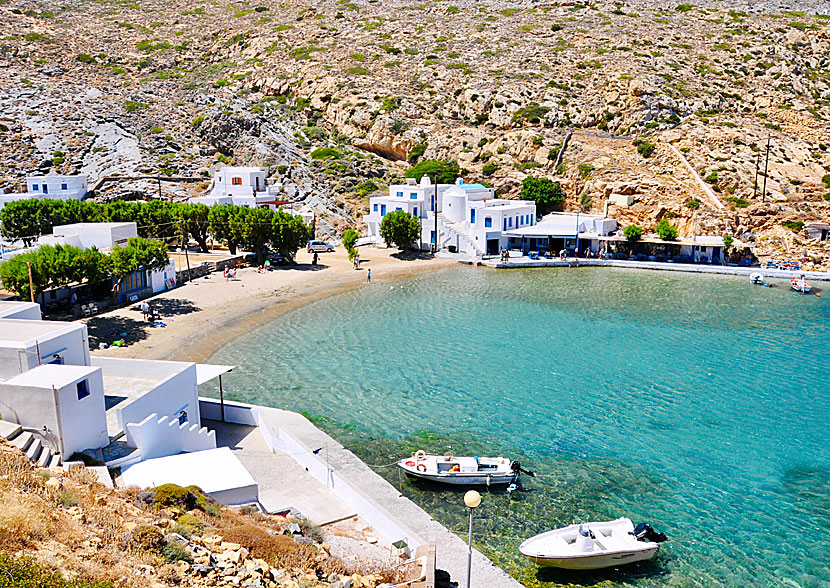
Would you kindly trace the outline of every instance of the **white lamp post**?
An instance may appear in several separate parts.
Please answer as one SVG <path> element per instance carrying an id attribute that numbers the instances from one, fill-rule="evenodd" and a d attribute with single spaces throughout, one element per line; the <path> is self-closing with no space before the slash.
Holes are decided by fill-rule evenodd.
<path id="1" fill-rule="evenodd" d="M 470 588 L 471 569 L 472 547 L 472 533 L 473 513 L 474 509 L 480 505 L 481 501 L 481 495 L 476 490 L 470 490 L 464 494 L 464 503 L 469 509 L 469 524 L 468 547 L 467 578 L 466 588 Z"/>

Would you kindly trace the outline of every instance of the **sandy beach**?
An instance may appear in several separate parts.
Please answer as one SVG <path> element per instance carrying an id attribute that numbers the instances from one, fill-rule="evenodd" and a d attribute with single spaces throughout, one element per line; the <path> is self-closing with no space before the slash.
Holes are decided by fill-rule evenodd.
<path id="1" fill-rule="evenodd" d="M 341 247 L 332 252 L 319 254 L 318 266 L 311 266 L 311 255 L 302 249 L 296 256 L 297 265 L 276 268 L 269 272 L 259 274 L 254 267 L 242 267 L 234 280 L 226 281 L 218 271 L 148 299 L 149 304 L 160 311 L 166 326 L 154 327 L 142 317 L 140 302 L 86 319 L 94 354 L 107 356 L 204 362 L 220 347 L 237 336 L 260 324 L 306 304 L 343 292 L 362 287 L 373 287 L 427 270 L 454 265 L 453 260 L 425 257 L 419 258 L 401 257 L 395 249 L 361 248 L 361 270 L 355 270 Z M 121 336 L 124 332 L 127 346 L 98 349 L 98 342 L 110 343 Z M 366 283 L 367 271 L 371 267 L 372 283 Z"/>

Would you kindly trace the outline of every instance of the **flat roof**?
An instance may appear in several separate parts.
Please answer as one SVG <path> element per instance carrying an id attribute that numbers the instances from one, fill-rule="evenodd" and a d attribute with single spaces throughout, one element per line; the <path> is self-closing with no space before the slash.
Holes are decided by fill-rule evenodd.
<path id="1" fill-rule="evenodd" d="M 9 385 L 26 386 L 50 389 L 54 386 L 58 388 L 82 379 L 100 370 L 100 368 L 86 366 L 47 364 L 43 364 L 4 381 L 1 383 Z"/>
<path id="2" fill-rule="evenodd" d="M 225 365 L 203 364 L 196 364 L 196 371 L 197 385 L 200 385 L 233 370 L 235 366 Z"/>
<path id="3" fill-rule="evenodd" d="M 138 225 L 136 222 L 93 222 L 91 223 L 75 223 L 63 225 L 57 225 L 53 227 L 53 234 L 60 230 L 71 229 L 103 228 L 133 227 Z"/>
<path id="4" fill-rule="evenodd" d="M 39 304 L 32 302 L 17 301 L 7 300 L 0 300 L 0 318 L 8 314 L 12 314 L 24 310 L 37 307 L 39 310 Z"/>
<path id="5" fill-rule="evenodd" d="M 19 319 L 0 319 L 0 333 L 4 333 L 0 337 L 0 346 L 33 346 L 36 340 L 47 336 L 55 336 L 70 332 L 83 330 L 86 326 L 80 323 L 51 321 L 43 321 Z"/>
<path id="6" fill-rule="evenodd" d="M 256 481 L 228 447 L 219 448 L 147 460 L 136 464 L 123 471 L 121 478 L 124 485 L 150 489 L 170 482 L 182 486 L 196 485 L 206 493 L 210 493 L 257 485 Z"/>

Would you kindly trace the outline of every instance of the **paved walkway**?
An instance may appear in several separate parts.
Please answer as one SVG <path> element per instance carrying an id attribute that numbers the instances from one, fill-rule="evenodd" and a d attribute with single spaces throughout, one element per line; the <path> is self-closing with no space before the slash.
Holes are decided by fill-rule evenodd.
<path id="1" fill-rule="evenodd" d="M 437 567 L 450 573 L 453 580 L 462 585 L 466 579 L 467 546 L 465 542 L 436 521 L 427 513 L 403 495 L 353 454 L 301 415 L 288 411 L 265 407 L 254 407 L 259 411 L 262 423 L 277 443 L 285 443 L 294 459 L 298 459 L 319 479 L 328 480 L 328 485 L 346 502 L 355 507 L 361 517 L 372 525 L 378 533 L 393 541 L 402 537 L 388 537 L 396 531 L 384 531 L 382 520 L 383 516 L 393 522 L 394 527 L 402 532 L 412 546 L 432 541 L 436 543 Z M 475 549 L 472 562 L 472 585 L 505 588 L 521 588 L 520 584 Z"/>
<path id="2" fill-rule="evenodd" d="M 336 493 L 314 478 L 289 455 L 272 451 L 256 427 L 203 419 L 201 424 L 216 432 L 217 446 L 228 446 L 258 483 L 260 504 L 269 512 L 284 512 L 290 509 L 303 515 L 319 526 L 356 516 L 356 510 L 339 498 Z"/>
<path id="3" fill-rule="evenodd" d="M 500 269 L 515 268 L 548 267 L 583 267 L 592 266 L 617 267 L 639 269 L 743 276 L 748 276 L 754 273 L 761 273 L 765 278 L 782 279 L 791 279 L 805 274 L 808 281 L 830 281 L 830 272 L 802 271 L 767 269 L 756 267 L 742 267 L 715 265 L 684 264 L 669 262 L 620 260 L 607 260 L 576 258 L 568 258 L 561 261 L 557 258 L 553 259 L 541 259 L 535 260 L 528 257 L 512 257 L 509 261 L 503 262 L 498 259 L 481 259 L 481 265 Z M 471 263 L 466 260 L 461 263 Z"/>

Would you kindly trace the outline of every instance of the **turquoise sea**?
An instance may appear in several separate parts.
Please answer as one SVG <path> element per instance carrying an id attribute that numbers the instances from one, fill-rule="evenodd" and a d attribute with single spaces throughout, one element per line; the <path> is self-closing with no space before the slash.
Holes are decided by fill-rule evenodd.
<path id="1" fill-rule="evenodd" d="M 521 492 L 487 494 L 476 514 L 477 546 L 527 585 L 736 586 L 830 587 L 830 290 L 824 298 L 793 294 L 784 280 L 773 289 L 754 286 L 745 278 L 590 268 L 499 271 L 458 266 L 394 284 L 375 284 L 315 303 L 264 325 L 221 349 L 211 360 L 240 366 L 225 379 L 225 388 L 240 400 L 305 412 L 448 527 L 463 532 L 466 515 L 459 492 L 401 480 L 394 467 L 382 467 L 418 447 L 444 452 L 508 455 L 541 475 L 524 479 Z M 649 522 L 672 538 L 652 563 L 587 575 L 538 570 L 517 555 L 516 545 L 527 536 L 576 521 L 620 517 Z"/>

